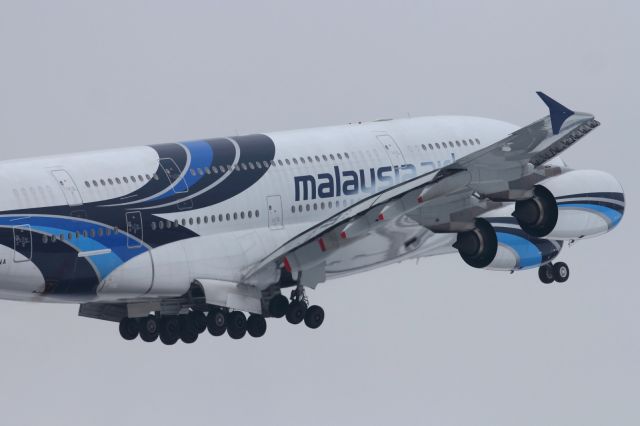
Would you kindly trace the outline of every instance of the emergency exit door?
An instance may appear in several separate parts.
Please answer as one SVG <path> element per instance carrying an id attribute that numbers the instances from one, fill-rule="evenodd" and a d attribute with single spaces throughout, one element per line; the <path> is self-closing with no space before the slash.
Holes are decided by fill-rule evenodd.
<path id="1" fill-rule="evenodd" d="M 268 220 L 270 229 L 281 229 L 284 227 L 283 222 L 282 201 L 280 195 L 273 195 L 271 196 L 267 196 Z"/>
<path id="2" fill-rule="evenodd" d="M 66 170 L 51 170 L 52 175 L 57 182 L 59 187 L 62 191 L 68 205 L 72 207 L 75 206 L 81 206 L 83 203 L 83 201 L 79 191 L 73 180 L 69 174 Z"/>

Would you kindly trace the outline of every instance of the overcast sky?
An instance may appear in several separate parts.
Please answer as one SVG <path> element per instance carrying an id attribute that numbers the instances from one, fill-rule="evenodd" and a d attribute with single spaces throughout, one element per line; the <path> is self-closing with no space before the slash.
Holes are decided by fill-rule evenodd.
<path id="1" fill-rule="evenodd" d="M 594 113 L 603 125 L 562 156 L 574 168 L 595 168 L 614 173 L 625 187 L 628 204 L 621 226 L 611 234 L 572 246 L 559 256 L 571 266 L 571 278 L 565 285 L 540 285 L 535 270 L 513 274 L 473 270 L 454 255 L 409 262 L 320 285 L 310 299 L 326 308 L 326 323 L 316 331 L 271 319 L 265 338 L 236 341 L 204 335 L 193 345 L 168 346 L 122 341 L 114 323 L 77 317 L 77 306 L 0 302 L 0 416 L 6 425 L 67 425 L 188 424 L 193 421 L 221 424 L 317 425 L 340 424 L 522 425 L 636 425 L 640 423 L 640 286 L 637 262 L 638 139 L 639 9 L 634 2 L 572 1 L 494 2 L 418 1 L 303 1 L 237 2 L 207 1 L 0 1 L 0 136 L 2 159 L 322 125 L 409 115 L 461 114 L 491 117 L 525 125 L 548 113 L 534 92 L 541 89 L 571 108 Z"/>

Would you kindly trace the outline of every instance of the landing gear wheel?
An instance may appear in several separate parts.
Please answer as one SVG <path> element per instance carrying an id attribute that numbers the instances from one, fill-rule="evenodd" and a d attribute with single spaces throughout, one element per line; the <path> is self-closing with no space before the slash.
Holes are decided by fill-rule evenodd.
<path id="1" fill-rule="evenodd" d="M 167 345 L 171 345 L 175 344 L 180 337 L 180 326 L 178 318 L 175 316 L 168 316 L 161 319 L 160 324 L 160 339 L 163 343 Z"/>
<path id="2" fill-rule="evenodd" d="M 280 293 L 272 298 L 269 302 L 269 311 L 272 316 L 276 318 L 281 318 L 286 314 L 289 303 L 288 298 Z"/>
<path id="3" fill-rule="evenodd" d="M 554 276 L 554 269 L 553 264 L 549 263 L 542 265 L 539 267 L 538 274 L 540 281 L 545 284 L 549 284 L 553 283 L 555 279 Z"/>
<path id="4" fill-rule="evenodd" d="M 210 334 L 214 336 L 220 336 L 226 332 L 227 326 L 227 315 L 222 310 L 218 309 L 214 309 L 209 312 L 207 319 L 207 328 Z"/>
<path id="5" fill-rule="evenodd" d="M 191 316 L 194 325 L 195 331 L 199 334 L 203 333 L 207 328 L 207 319 L 204 313 L 198 310 L 199 311 L 192 311 L 187 315 Z"/>
<path id="6" fill-rule="evenodd" d="M 569 268 L 567 264 L 563 262 L 559 262 L 553 265 L 553 274 L 554 278 L 558 283 L 562 283 L 567 281 L 569 277 Z"/>
<path id="7" fill-rule="evenodd" d="M 286 317 L 287 321 L 292 324 L 298 324 L 304 320 L 307 309 L 306 304 L 302 301 L 292 301 L 289 305 L 287 310 Z"/>
<path id="8" fill-rule="evenodd" d="M 159 332 L 159 326 L 158 321 L 155 315 L 150 315 L 139 320 L 140 334 L 141 339 L 146 342 L 154 342 L 158 338 Z"/>
<path id="9" fill-rule="evenodd" d="M 233 311 L 227 315 L 227 332 L 229 336 L 233 339 L 241 339 L 246 334 L 247 328 L 247 321 L 246 317 L 244 313 L 240 311 Z"/>
<path id="10" fill-rule="evenodd" d="M 133 318 L 123 318 L 120 322 L 119 327 L 119 331 L 121 336 L 126 340 L 134 340 L 138 336 L 139 332 L 139 328 L 137 320 Z"/>
<path id="11" fill-rule="evenodd" d="M 180 338 L 183 342 L 188 344 L 193 343 L 197 340 L 198 334 L 194 320 L 193 316 L 189 314 L 185 315 L 180 315 Z"/>
<path id="12" fill-rule="evenodd" d="M 247 321 L 247 331 L 249 335 L 256 338 L 261 337 L 265 334 L 267 326 L 265 318 L 261 315 L 251 314 Z"/>
<path id="13" fill-rule="evenodd" d="M 321 307 L 316 305 L 312 305 L 307 309 L 304 317 L 304 321 L 307 327 L 312 328 L 310 329 L 315 329 L 321 326 L 323 322 L 324 318 L 324 311 Z"/>

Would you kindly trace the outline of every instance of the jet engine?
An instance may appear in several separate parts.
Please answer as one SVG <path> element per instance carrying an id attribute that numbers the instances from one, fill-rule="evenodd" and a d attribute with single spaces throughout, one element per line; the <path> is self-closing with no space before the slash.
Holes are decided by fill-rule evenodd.
<path id="1" fill-rule="evenodd" d="M 596 236 L 608 232 L 619 223 L 624 213 L 624 194 L 620 183 L 612 176 L 605 172 L 592 170 L 574 170 L 546 180 L 535 186 L 534 195 L 531 199 L 516 202 L 513 214 L 522 230 L 532 237 L 545 237 L 555 240 L 572 240 Z"/>
<path id="2" fill-rule="evenodd" d="M 562 247 L 562 241 L 556 241 L 530 236 L 521 229 L 517 221 L 509 215 L 511 206 L 492 212 L 491 217 L 476 219 L 476 226 L 474 230 L 458 233 L 454 247 L 457 248 L 463 260 L 469 265 L 476 268 L 510 271 L 537 267 L 552 260 L 559 254 Z"/>

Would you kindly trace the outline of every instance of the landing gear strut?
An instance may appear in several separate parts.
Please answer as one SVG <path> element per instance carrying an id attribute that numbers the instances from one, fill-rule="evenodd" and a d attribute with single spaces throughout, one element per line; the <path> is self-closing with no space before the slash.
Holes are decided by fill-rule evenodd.
<path id="1" fill-rule="evenodd" d="M 559 262 L 554 264 L 550 262 L 540 266 L 538 272 L 539 280 L 545 284 L 549 284 L 554 282 L 563 283 L 567 281 L 570 273 L 569 268 L 567 264 L 563 262 Z"/>

